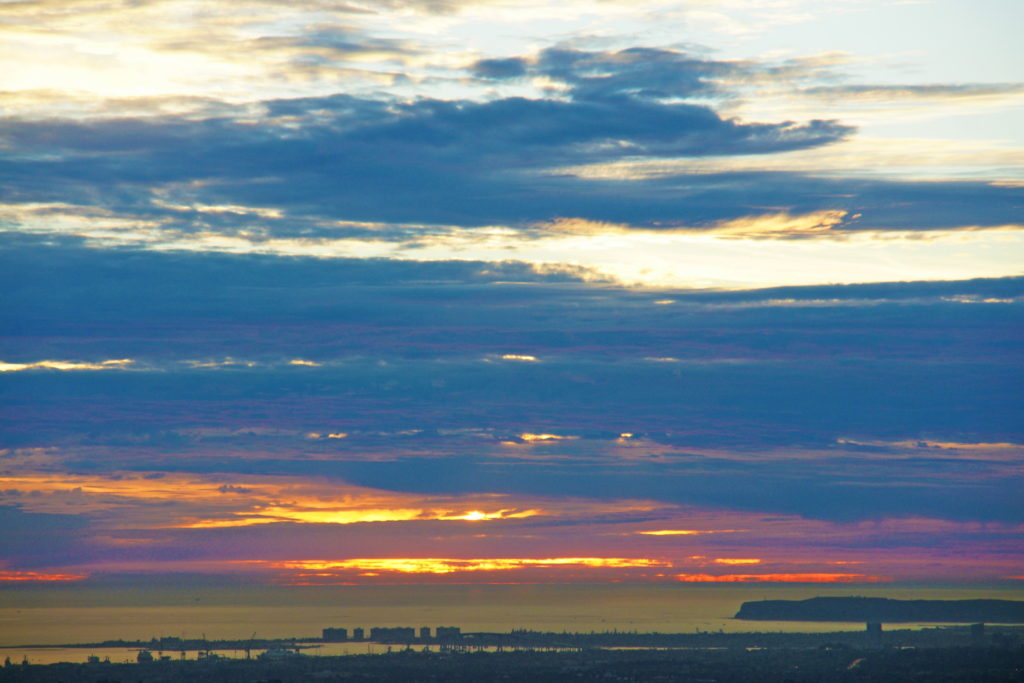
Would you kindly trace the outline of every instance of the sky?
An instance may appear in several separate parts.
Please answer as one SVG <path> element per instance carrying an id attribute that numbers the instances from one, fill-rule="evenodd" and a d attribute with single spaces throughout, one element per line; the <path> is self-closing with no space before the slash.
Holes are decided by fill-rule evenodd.
<path id="1" fill-rule="evenodd" d="M 1024 344 L 1024 82 L 1023 5 L 1015 0 L 516 0 L 204 0 L 0 0 L 0 586 L 89 585 L 188 578 L 241 586 L 509 584 L 1024 584 Z"/>

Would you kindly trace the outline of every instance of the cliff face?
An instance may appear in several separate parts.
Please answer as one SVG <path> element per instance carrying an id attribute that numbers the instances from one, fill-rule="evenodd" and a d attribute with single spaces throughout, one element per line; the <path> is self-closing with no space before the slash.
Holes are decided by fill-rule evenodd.
<path id="1" fill-rule="evenodd" d="M 915 600 L 909 601 L 880 598 L 848 597 L 820 597 L 801 601 L 769 600 L 743 603 L 735 618 L 753 620 L 798 621 L 892 622 L 1003 623 L 1024 623 L 1024 601 L 996 600 Z"/>

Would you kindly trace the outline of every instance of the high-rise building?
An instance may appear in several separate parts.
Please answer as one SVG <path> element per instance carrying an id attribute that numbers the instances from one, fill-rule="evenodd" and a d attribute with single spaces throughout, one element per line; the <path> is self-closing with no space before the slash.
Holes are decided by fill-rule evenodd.
<path id="1" fill-rule="evenodd" d="M 447 642 L 461 640 L 461 631 L 459 627 L 448 627 L 438 626 L 436 629 L 436 638 L 438 642 Z"/>
<path id="2" fill-rule="evenodd" d="M 411 627 L 375 627 L 371 629 L 370 637 L 372 641 L 379 642 L 404 643 L 409 643 L 415 640 L 415 629 Z"/>
<path id="3" fill-rule="evenodd" d="M 348 633 L 346 628 L 324 628 L 322 634 L 322 640 L 325 642 L 343 642 L 348 640 Z"/>
<path id="4" fill-rule="evenodd" d="M 870 645 L 877 647 L 882 646 L 882 624 L 879 622 L 867 622 L 866 627 L 866 632 L 867 632 Z"/>

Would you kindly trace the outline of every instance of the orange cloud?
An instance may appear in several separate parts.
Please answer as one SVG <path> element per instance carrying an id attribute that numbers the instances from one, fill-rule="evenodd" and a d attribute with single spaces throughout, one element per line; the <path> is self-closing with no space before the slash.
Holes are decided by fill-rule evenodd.
<path id="1" fill-rule="evenodd" d="M 44 573 L 40 572 L 22 571 L 0 571 L 0 582 L 27 582 L 31 581 L 50 582 L 76 581 L 88 578 L 87 575 L 81 574 Z"/>
<path id="2" fill-rule="evenodd" d="M 322 524 L 350 524 L 368 522 L 382 522 L 405 521 L 419 519 L 424 511 L 420 509 L 384 508 L 349 509 L 322 509 L 318 510 L 298 509 L 291 507 L 267 506 L 258 509 L 258 516 L 241 514 L 237 517 L 229 518 L 203 519 L 196 521 L 173 524 L 168 528 L 226 528 L 285 522 L 317 523 Z"/>
<path id="3" fill-rule="evenodd" d="M 443 520 L 455 520 L 476 521 L 496 519 L 513 519 L 531 517 L 543 513 L 539 510 L 527 510 L 517 511 L 504 509 L 489 513 L 478 510 L 473 510 L 465 513 L 461 513 L 443 516 L 437 518 Z"/>
<path id="4" fill-rule="evenodd" d="M 268 563 L 273 568 L 315 571 L 329 571 L 352 570 L 363 572 L 391 572 L 421 574 L 449 574 L 459 572 L 498 571 L 516 570 L 531 567 L 566 567 L 631 568 L 668 567 L 672 564 L 661 560 L 641 558 L 591 557 L 556 557 L 552 558 L 496 558 L 474 559 L 438 558 L 364 558 L 341 560 L 302 560 Z"/>
<path id="5" fill-rule="evenodd" d="M 388 522 L 422 520 L 453 521 L 479 521 L 524 518 L 544 514 L 541 510 L 533 509 L 521 510 L 505 509 L 489 512 L 478 510 L 463 511 L 433 510 L 418 508 L 386 508 L 340 509 L 335 508 L 301 509 L 296 507 L 268 506 L 258 509 L 258 516 L 240 516 L 236 518 L 202 520 L 174 525 L 174 528 L 228 528 L 280 522 L 291 522 L 329 524 L 349 524 L 371 522 Z"/>
<path id="6" fill-rule="evenodd" d="M 845 583 L 878 582 L 888 580 L 881 577 L 858 574 L 832 573 L 772 573 L 768 574 L 738 574 L 720 575 L 698 574 L 676 574 L 676 580 L 683 582 L 715 582 L 738 583 L 776 582 L 785 583 Z"/>
<path id="7" fill-rule="evenodd" d="M 580 519 L 617 513 L 652 509 L 653 505 L 642 501 L 598 501 L 582 499 L 522 498 L 487 493 L 452 496 L 435 496 L 401 493 L 356 486 L 329 479 L 264 475 L 237 475 L 225 480 L 224 476 L 172 473 L 112 473 L 104 475 L 63 474 L 47 472 L 0 476 L 0 496 L 28 512 L 94 515 L 102 515 L 108 528 L 165 529 L 216 529 L 280 523 L 336 524 L 422 521 L 480 523 L 545 516 Z"/>
<path id="8" fill-rule="evenodd" d="M 760 564 L 763 560 L 756 558 L 718 558 L 713 560 L 714 563 L 728 565 L 743 565 Z"/>
<path id="9" fill-rule="evenodd" d="M 280 522 L 300 522 L 346 524 L 362 522 L 421 520 L 472 521 L 525 518 L 545 513 L 539 508 L 497 507 L 495 503 L 506 499 L 502 496 L 487 495 L 467 496 L 462 499 L 435 498 L 396 493 L 313 479 L 249 476 L 235 477 L 231 483 L 199 475 L 161 474 L 155 477 L 116 473 L 108 476 L 37 473 L 20 476 L 0 476 L 0 489 L 24 494 L 17 499 L 18 504 L 34 512 L 66 512 L 71 504 L 81 513 L 122 508 L 133 503 L 144 507 L 147 503 L 179 503 L 178 518 L 167 521 L 165 510 L 160 528 L 216 528 Z"/>
<path id="10" fill-rule="evenodd" d="M 746 530 L 736 529 L 707 530 L 677 529 L 679 530 L 657 530 L 637 531 L 633 533 L 641 535 L 661 536 L 684 535 L 696 535 L 722 533 L 740 533 Z"/>
<path id="11" fill-rule="evenodd" d="M 0 484 L 5 490 L 29 493 L 34 495 L 70 493 L 80 498 L 110 496 L 156 500 L 200 500 L 215 496 L 220 484 L 185 475 L 170 475 L 153 478 L 119 475 L 103 476 L 61 474 L 28 474 L 23 476 L 0 477 Z M 47 512 L 44 501 L 29 501 L 28 506 L 34 511 Z"/>

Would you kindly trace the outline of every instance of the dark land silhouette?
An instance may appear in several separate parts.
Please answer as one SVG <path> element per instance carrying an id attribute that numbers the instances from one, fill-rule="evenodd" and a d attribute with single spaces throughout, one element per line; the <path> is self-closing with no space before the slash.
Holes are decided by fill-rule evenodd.
<path id="1" fill-rule="evenodd" d="M 1024 683 L 1024 626 L 992 626 L 1001 621 L 1018 623 L 1023 602 L 999 600 L 907 601 L 850 597 L 744 603 L 736 618 L 815 621 L 864 621 L 863 630 L 818 633 L 746 632 L 641 633 L 629 631 L 547 632 L 517 629 L 504 633 L 464 632 L 458 627 L 325 627 L 321 637 L 222 640 L 163 638 L 61 646 L 79 649 L 85 660 L 89 647 L 125 648 L 135 662 L 114 663 L 90 656 L 86 662 L 39 665 L 7 661 L 0 671 L 0 683 L 169 683 L 180 681 L 239 683 L 296 683 L 300 681 L 471 682 L 651 681 L 700 683 L 779 683 L 910 681 Z M 365 643 L 370 654 L 322 655 L 318 651 L 338 643 Z M 975 622 L 919 629 L 884 629 L 883 622 Z M 244 651 L 245 658 L 221 656 L 227 651 Z"/>
<path id="2" fill-rule="evenodd" d="M 923 629 L 884 630 L 872 623 L 865 630 L 825 633 L 643 633 L 614 631 L 581 633 L 516 630 L 506 633 L 455 633 L 456 629 L 441 631 L 446 642 L 438 644 L 436 634 L 408 628 L 372 629 L 379 654 L 315 656 L 317 645 L 339 641 L 319 639 L 188 641 L 170 639 L 143 641 L 108 641 L 92 645 L 126 647 L 137 663 L 111 663 L 92 656 L 88 662 L 41 665 L 11 662 L 0 668 L 0 683 L 171 683 L 179 681 L 238 683 L 297 683 L 301 681 L 391 682 L 477 682 L 648 681 L 702 683 L 779 683 L 913 681 L 1011 683 L 1024 681 L 1024 627 L 955 626 Z M 147 648 L 154 645 L 198 648 L 198 659 L 184 659 Z M 240 647 L 253 650 L 245 659 L 219 656 L 218 650 Z M 80 645 L 84 660 L 89 645 Z M 332 635 L 341 636 L 336 627 L 329 628 Z M 419 638 L 435 641 L 414 643 Z"/>
<path id="3" fill-rule="evenodd" d="M 464 683 L 497 682 L 562 683 L 566 681 L 645 681 L 701 683 L 785 683 L 915 681 L 1008 683 L 1021 681 L 1024 670 L 1024 649 L 1019 644 L 981 647 L 855 649 L 841 646 L 810 648 L 666 650 L 618 650 L 479 652 L 424 652 L 402 651 L 389 654 L 334 657 L 292 656 L 272 659 L 172 661 L 125 664 L 94 663 L 90 664 L 13 665 L 0 669 L 0 683 L 55 683 L 62 682 L 129 683 L 167 683 L 177 681 L 232 683 L 293 683 L 319 681 L 428 683 L 433 682 Z"/>
<path id="4" fill-rule="evenodd" d="M 655 649 L 673 648 L 692 649 L 737 648 L 745 649 L 842 647 L 855 648 L 884 646 L 897 647 L 948 647 L 1024 641 L 1024 626 L 955 625 L 916 629 L 883 629 L 882 624 L 867 622 L 865 629 L 825 632 L 748 632 L 698 631 L 685 633 L 644 632 L 615 630 L 582 632 L 555 632 L 515 629 L 508 632 L 463 632 L 456 627 L 449 628 L 440 636 L 423 634 L 411 628 L 372 628 L 365 637 L 341 639 L 337 638 L 297 637 L 282 639 L 184 639 L 167 637 L 144 640 L 108 640 L 99 642 L 55 645 L 23 645 L 22 648 L 62 647 L 81 651 L 83 660 L 92 648 L 122 648 L 131 652 L 145 651 L 166 659 L 218 658 L 222 652 L 245 653 L 255 657 L 264 652 L 319 655 L 319 649 L 339 642 L 365 645 L 371 650 L 377 645 L 380 652 L 427 648 L 442 652 L 474 652 L 486 650 L 566 651 L 617 648 Z M 337 628 L 326 628 L 323 633 L 331 635 Z"/>
<path id="5" fill-rule="evenodd" d="M 744 602 L 734 618 L 748 620 L 791 621 L 817 621 L 899 623 L 923 622 L 942 623 L 981 623 L 1024 624 L 1024 601 L 987 599 L 967 600 L 899 600 L 884 598 L 852 597 L 818 597 L 800 601 L 772 600 Z"/>

